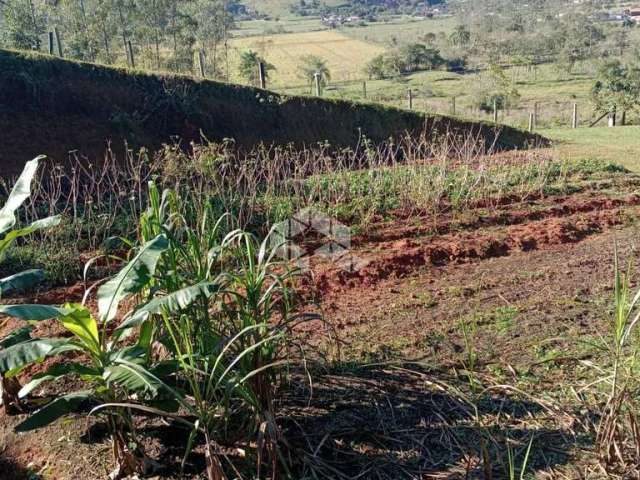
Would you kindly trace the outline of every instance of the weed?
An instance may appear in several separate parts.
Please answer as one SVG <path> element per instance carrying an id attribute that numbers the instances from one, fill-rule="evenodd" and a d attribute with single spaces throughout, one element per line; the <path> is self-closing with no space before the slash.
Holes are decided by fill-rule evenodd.
<path id="1" fill-rule="evenodd" d="M 478 318 L 476 314 L 472 314 L 468 316 L 461 317 L 458 323 L 458 327 L 462 336 L 464 344 L 464 357 L 463 364 L 469 383 L 472 388 L 475 388 L 477 384 L 475 377 L 476 364 L 478 359 L 477 346 L 476 347 L 478 324 Z"/>
<path id="2" fill-rule="evenodd" d="M 491 322 L 499 333 L 505 333 L 512 329 L 513 321 L 519 312 L 517 308 L 512 306 L 505 306 L 503 307 L 498 307 L 492 312 L 488 314 Z"/>

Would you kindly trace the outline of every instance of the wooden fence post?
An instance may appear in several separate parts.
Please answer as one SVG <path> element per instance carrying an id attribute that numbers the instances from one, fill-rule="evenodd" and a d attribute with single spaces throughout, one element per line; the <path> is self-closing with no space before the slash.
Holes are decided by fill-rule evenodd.
<path id="1" fill-rule="evenodd" d="M 318 72 L 314 73 L 315 89 L 316 96 L 319 97 L 320 97 L 322 93 L 321 88 L 320 74 L 321 73 Z"/>
<path id="2" fill-rule="evenodd" d="M 497 123 L 498 121 L 498 111 L 497 100 L 498 99 L 494 98 L 493 103 L 493 119 L 494 123 Z"/>
<path id="3" fill-rule="evenodd" d="M 54 33 L 51 31 L 49 31 L 48 34 L 48 51 L 50 55 L 53 55 L 54 53 Z"/>
<path id="4" fill-rule="evenodd" d="M 366 100 L 367 96 L 367 85 L 366 81 L 363 81 L 362 87 L 363 89 L 363 96 Z"/>
<path id="5" fill-rule="evenodd" d="M 63 56 L 63 51 L 62 47 L 61 38 L 59 31 L 56 26 L 55 28 L 54 26 L 54 33 L 57 46 L 58 54 L 62 59 Z"/>
<path id="6" fill-rule="evenodd" d="M 408 90 L 408 106 L 409 110 L 412 110 L 413 108 L 413 95 L 412 90 L 410 87 Z"/>
<path id="7" fill-rule="evenodd" d="M 575 129 L 577 128 L 578 124 L 578 114 L 577 103 L 574 103 L 573 105 L 572 120 L 572 128 Z"/>
<path id="8" fill-rule="evenodd" d="M 135 62 L 134 53 L 131 41 L 127 40 L 126 44 L 127 54 L 129 62 L 131 68 L 135 68 Z"/>
<path id="9" fill-rule="evenodd" d="M 538 104 L 536 101 L 534 104 L 534 108 L 533 115 L 534 113 L 533 124 L 533 128 L 536 129 L 538 128 Z"/>
<path id="10" fill-rule="evenodd" d="M 198 53 L 199 65 L 200 74 L 202 78 L 206 78 L 205 65 L 205 57 L 204 52 L 201 48 Z"/>
<path id="11" fill-rule="evenodd" d="M 265 64 L 261 61 L 259 61 L 257 66 L 258 70 L 259 81 L 259 85 L 261 89 L 266 89 L 266 73 Z"/>
<path id="12" fill-rule="evenodd" d="M 529 132 L 533 132 L 534 128 L 534 116 L 533 112 L 530 112 L 529 115 L 529 121 L 528 130 Z"/>
<path id="13" fill-rule="evenodd" d="M 457 115 L 456 114 L 456 98 L 454 95 L 452 98 L 451 111 L 453 116 Z"/>
<path id="14" fill-rule="evenodd" d="M 610 112 L 608 115 L 608 127 L 615 127 L 616 125 L 616 113 L 614 112 Z"/>

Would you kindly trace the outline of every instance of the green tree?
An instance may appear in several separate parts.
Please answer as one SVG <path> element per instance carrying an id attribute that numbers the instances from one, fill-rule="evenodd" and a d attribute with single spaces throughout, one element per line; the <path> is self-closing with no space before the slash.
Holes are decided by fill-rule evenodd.
<path id="1" fill-rule="evenodd" d="M 258 66 L 261 61 L 264 65 L 264 70 L 265 76 L 268 80 L 270 71 L 275 71 L 275 66 L 265 61 L 257 52 L 250 50 L 241 53 L 239 70 L 242 77 L 252 85 L 258 86 L 259 81 Z"/>
<path id="2" fill-rule="evenodd" d="M 161 67 L 161 46 L 164 42 L 164 37 L 168 24 L 168 0 L 136 0 L 136 36 L 142 40 L 143 48 L 146 57 L 150 59 L 153 66 L 158 69 Z"/>
<path id="3" fill-rule="evenodd" d="M 461 24 L 456 26 L 453 32 L 449 35 L 449 40 L 452 45 L 461 47 L 468 46 L 471 40 L 471 33 L 466 26 Z"/>
<path id="4" fill-rule="evenodd" d="M 2 44 L 12 48 L 25 49 L 40 49 L 41 45 L 41 40 L 40 36 L 45 33 L 45 22 L 44 15 L 40 8 L 31 0 L 6 0 L 0 2 L 1 12 L 1 21 L 0 38 Z"/>
<path id="5" fill-rule="evenodd" d="M 320 78 L 320 84 L 323 89 L 331 79 L 331 74 L 329 69 L 325 60 L 318 56 L 314 55 L 307 55 L 300 58 L 301 63 L 298 69 L 298 74 L 300 78 L 308 82 L 312 89 L 314 84 L 316 74 L 319 74 Z"/>
<path id="6" fill-rule="evenodd" d="M 82 0 L 62 0 L 45 4 L 48 30 L 57 28 L 62 36 L 62 44 L 66 56 L 87 61 L 96 61 L 97 53 L 99 47 L 98 36 L 94 35 L 91 23 L 95 18 L 93 11 L 98 3 Z"/>
<path id="7" fill-rule="evenodd" d="M 623 114 L 628 111 L 637 110 L 640 106 L 640 66 L 631 64 L 626 65 L 617 60 L 612 60 L 601 66 L 599 70 L 594 84 L 591 91 L 592 100 L 597 110 L 602 113 L 611 112 L 622 112 Z"/>
<path id="8" fill-rule="evenodd" d="M 169 46 L 170 53 L 166 62 L 169 69 L 173 71 L 182 72 L 189 72 L 193 71 L 194 46 L 196 41 L 194 31 L 197 27 L 197 23 L 188 13 L 183 7 L 183 3 L 179 0 L 170 0 L 167 16 L 168 23 L 166 32 Z"/>
<path id="9" fill-rule="evenodd" d="M 430 48 L 420 43 L 414 43 L 402 47 L 399 52 L 403 62 L 403 73 L 408 73 L 420 70 L 432 70 L 437 68 L 446 63 L 438 50 L 434 48 Z"/>
<path id="10" fill-rule="evenodd" d="M 606 38 L 601 29 L 590 19 L 578 16 L 562 26 L 561 47 L 558 58 L 561 68 L 571 72 L 577 62 L 585 59 L 592 58 L 595 54 L 597 45 Z"/>
<path id="11" fill-rule="evenodd" d="M 184 7 L 184 11 L 194 23 L 193 34 L 198 47 L 204 49 L 213 76 L 222 76 L 224 71 L 228 73 L 228 52 L 227 45 L 228 33 L 234 26 L 233 17 L 225 7 L 226 3 L 224 0 L 192 0 Z"/>
<path id="12" fill-rule="evenodd" d="M 389 67 L 387 59 L 384 55 L 381 54 L 376 56 L 370 61 L 366 64 L 365 68 L 365 72 L 369 79 L 382 79 L 386 78 L 389 74 Z"/>
<path id="13" fill-rule="evenodd" d="M 496 63 L 490 63 L 488 72 L 474 86 L 473 96 L 476 107 L 488 112 L 493 110 L 494 105 L 499 109 L 504 109 L 514 104 L 521 97 L 513 82 L 507 75 L 503 67 Z"/>

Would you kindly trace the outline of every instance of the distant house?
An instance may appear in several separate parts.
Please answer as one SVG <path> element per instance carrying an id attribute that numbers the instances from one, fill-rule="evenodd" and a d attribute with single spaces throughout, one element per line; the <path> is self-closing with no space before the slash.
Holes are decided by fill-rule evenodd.
<path id="1" fill-rule="evenodd" d="M 638 7 L 633 7 L 625 11 L 625 14 L 633 21 L 637 23 L 640 23 L 640 6 L 636 6 Z"/>
<path id="2" fill-rule="evenodd" d="M 598 12 L 591 16 L 594 21 L 601 22 L 621 22 L 630 17 L 625 13 L 618 13 L 602 12 Z"/>

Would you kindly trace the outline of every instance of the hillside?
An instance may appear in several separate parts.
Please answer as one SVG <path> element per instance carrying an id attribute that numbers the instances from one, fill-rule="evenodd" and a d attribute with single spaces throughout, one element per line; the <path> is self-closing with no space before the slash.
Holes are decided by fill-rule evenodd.
<path id="1" fill-rule="evenodd" d="M 240 147 L 250 148 L 259 143 L 308 145 L 324 140 L 337 147 L 354 146 L 362 133 L 376 143 L 409 132 L 418 133 L 425 127 L 431 135 L 444 131 L 464 134 L 470 131 L 479 132 L 489 144 L 495 143 L 502 148 L 520 148 L 543 139 L 508 127 L 502 126 L 496 142 L 496 129 L 493 125 L 465 122 L 446 117 L 431 117 L 416 113 L 382 106 L 304 97 L 284 96 L 258 89 L 175 75 L 156 75 L 58 59 L 43 55 L 0 50 L 0 129 L 3 133 L 0 142 L 0 161 L 3 175 L 15 173 L 28 158 L 43 152 L 56 159 L 65 159 L 71 150 L 91 158 L 101 157 L 109 139 L 116 149 L 126 140 L 130 146 L 155 148 L 175 137 L 185 142 L 199 139 L 201 134 L 212 140 L 234 138 Z"/>

